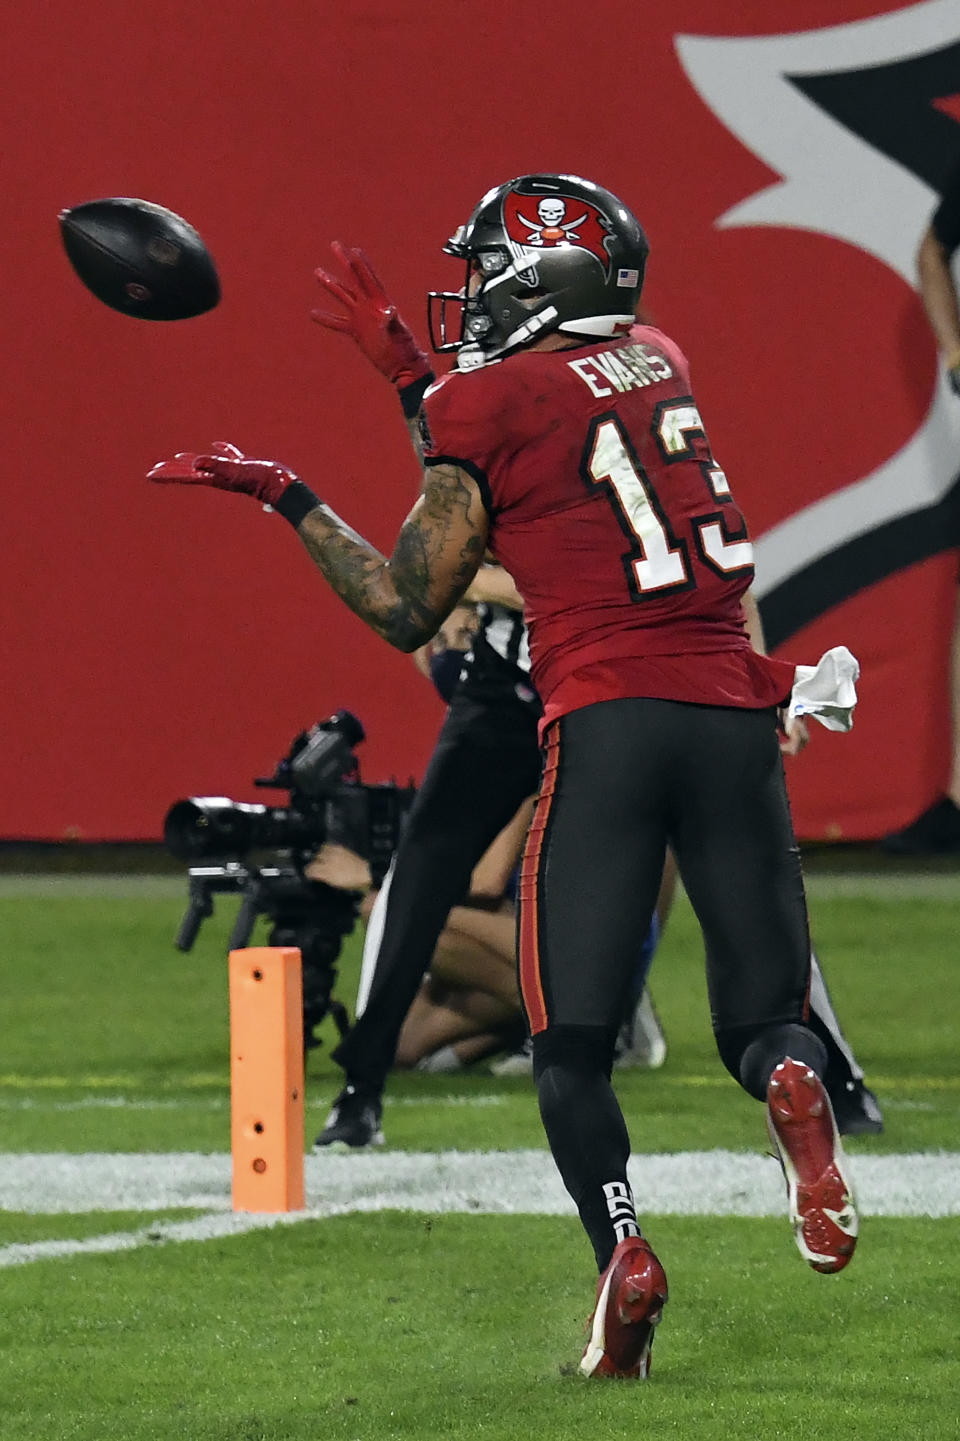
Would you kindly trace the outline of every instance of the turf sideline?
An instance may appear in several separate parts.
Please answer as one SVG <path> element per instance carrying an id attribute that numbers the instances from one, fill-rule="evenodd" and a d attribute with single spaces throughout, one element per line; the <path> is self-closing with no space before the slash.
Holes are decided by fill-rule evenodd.
<path id="1" fill-rule="evenodd" d="M 66 898 L 129 899 L 159 900 L 182 899 L 187 895 L 187 876 L 110 873 L 101 874 L 8 872 L 0 875 L 0 899 Z M 898 869 L 880 859 L 877 868 L 857 871 L 807 871 L 803 880 L 809 897 L 866 896 L 884 900 L 896 900 L 921 897 L 936 899 L 960 898 L 960 874 L 955 870 L 930 870 Z"/>
<path id="2" fill-rule="evenodd" d="M 389 1152 L 305 1157 L 307 1208 L 299 1212 L 275 1214 L 235 1213 L 230 1209 L 231 1158 L 224 1154 L 7 1154 L 0 1175 L 0 1209 L 38 1214 L 64 1214 L 97 1211 L 202 1208 L 211 1214 L 183 1222 L 155 1222 L 138 1231 L 0 1246 L 0 1267 L 71 1255 L 124 1250 L 162 1241 L 207 1240 L 270 1226 L 351 1213 L 394 1209 L 429 1213 L 572 1214 L 572 1207 L 547 1152 L 456 1152 L 435 1153 Z M 783 1182 L 773 1158 L 727 1150 L 632 1157 L 629 1175 L 642 1210 L 649 1214 L 744 1216 L 784 1215 Z M 960 1214 L 960 1153 L 921 1153 L 910 1155 L 859 1155 L 849 1160 L 864 1215 L 943 1217 Z"/>

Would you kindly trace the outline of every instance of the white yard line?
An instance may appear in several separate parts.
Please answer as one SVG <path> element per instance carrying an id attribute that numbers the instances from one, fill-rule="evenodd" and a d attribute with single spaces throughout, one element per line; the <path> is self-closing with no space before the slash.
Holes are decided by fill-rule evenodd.
<path id="1" fill-rule="evenodd" d="M 24 1243 L 13 1243 L 0 1247 L 0 1268 L 22 1265 L 37 1261 L 63 1258 L 87 1254 L 101 1254 L 135 1249 L 142 1246 L 164 1242 L 203 1241 L 243 1234 L 252 1230 L 282 1224 L 289 1224 L 311 1218 L 306 1212 L 286 1213 L 275 1215 L 227 1212 L 210 1214 L 187 1222 L 157 1222 L 137 1231 L 108 1233 L 84 1239 L 63 1239 Z"/>
<path id="2" fill-rule="evenodd" d="M 170 1111 L 181 1110 L 221 1112 L 230 1109 L 230 1097 L 226 1094 L 218 1096 L 190 1096 L 171 1098 L 90 1095 L 64 1101 L 51 1099 L 46 1096 L 3 1096 L 0 1091 L 0 1111 L 59 1113 L 89 1110 Z M 509 1100 L 505 1094 L 477 1092 L 473 1094 L 428 1095 L 386 1098 L 386 1106 L 390 1108 L 486 1109 L 504 1107 Z M 332 1091 L 305 1098 L 305 1109 L 326 1112 L 333 1103 L 336 1093 Z M 12 1078 L 26 1090 L 32 1084 L 42 1088 L 45 1080 L 56 1079 L 66 1086 L 66 1078 Z M 220 1084 L 227 1085 L 225 1076 Z"/>
<path id="3" fill-rule="evenodd" d="M 159 1241 L 207 1240 L 257 1228 L 352 1213 L 392 1209 L 428 1213 L 571 1215 L 572 1207 L 546 1151 L 421 1153 L 394 1151 L 340 1155 L 312 1155 L 305 1157 L 306 1210 L 270 1215 L 231 1212 L 231 1157 L 226 1154 L 6 1154 L 0 1160 L 0 1209 L 37 1214 L 65 1214 L 98 1211 L 160 1211 L 186 1207 L 203 1209 L 211 1214 L 183 1222 L 156 1222 L 137 1231 L 112 1233 L 85 1239 L 14 1243 L 0 1248 L 0 1267 L 69 1255 L 130 1249 Z M 632 1157 L 629 1176 L 642 1214 L 703 1215 L 760 1217 L 785 1214 L 783 1183 L 776 1163 L 763 1155 L 718 1150 Z M 849 1160 L 863 1215 L 940 1217 L 960 1214 L 960 1153 L 919 1153 L 911 1155 L 857 1155 Z"/>

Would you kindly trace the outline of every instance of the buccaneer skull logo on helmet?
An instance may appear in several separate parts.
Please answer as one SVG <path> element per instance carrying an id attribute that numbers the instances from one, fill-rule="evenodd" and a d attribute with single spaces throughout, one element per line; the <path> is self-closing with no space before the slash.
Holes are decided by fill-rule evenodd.
<path id="1" fill-rule="evenodd" d="M 513 191 L 503 198 L 503 222 L 506 233 L 515 244 L 539 248 L 547 248 L 568 245 L 579 246 L 597 257 L 605 270 L 609 270 L 610 256 L 604 245 L 610 228 L 602 214 L 595 205 L 586 206 L 571 197 L 553 197 L 541 199 L 536 206 L 536 221 L 524 212 L 532 209 L 528 197 Z"/>
<path id="2" fill-rule="evenodd" d="M 429 330 L 435 351 L 460 351 L 458 364 L 463 368 L 501 357 L 552 331 L 598 339 L 622 333 L 634 322 L 649 247 L 641 225 L 617 197 L 592 182 L 570 175 L 539 174 L 520 177 L 488 192 L 443 250 L 467 262 L 466 284 L 461 292 L 430 292 Z M 448 336 L 448 306 L 460 320 L 459 335 Z"/>

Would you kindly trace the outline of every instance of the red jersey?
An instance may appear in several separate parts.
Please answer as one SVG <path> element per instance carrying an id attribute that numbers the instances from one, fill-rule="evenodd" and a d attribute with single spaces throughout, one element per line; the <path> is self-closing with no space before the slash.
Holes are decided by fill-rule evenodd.
<path id="1" fill-rule="evenodd" d="M 651 327 L 637 326 L 622 338 L 554 351 L 522 351 L 478 370 L 453 371 L 426 391 L 423 413 L 425 463 L 455 462 L 476 479 L 491 517 L 489 548 L 513 577 L 525 602 L 534 680 L 544 705 L 544 722 L 597 700 L 640 696 L 759 709 L 784 702 L 793 684 L 794 666 L 755 655 L 746 634 L 741 598 L 753 579 L 753 550 L 725 475 L 713 458 L 691 390 L 686 360 L 672 340 Z"/>

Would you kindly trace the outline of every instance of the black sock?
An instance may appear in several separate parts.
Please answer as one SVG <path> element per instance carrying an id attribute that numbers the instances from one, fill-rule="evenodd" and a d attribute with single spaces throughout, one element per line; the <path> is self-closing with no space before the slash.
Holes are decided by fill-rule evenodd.
<path id="1" fill-rule="evenodd" d="M 541 1114 L 554 1160 L 593 1246 L 599 1270 L 604 1271 L 618 1242 L 628 1235 L 640 1234 L 626 1171 L 630 1148 L 626 1125 L 610 1081 L 614 1035 L 599 1028 L 563 1027 L 534 1037 L 534 1068 Z"/>
<path id="2" fill-rule="evenodd" d="M 740 1077 L 742 1086 L 755 1098 L 765 1101 L 768 1084 L 774 1069 L 788 1056 L 807 1065 L 821 1078 L 825 1074 L 827 1059 L 825 1047 L 818 1037 L 806 1026 L 791 1023 L 765 1026 L 745 1049 L 740 1062 Z"/>

